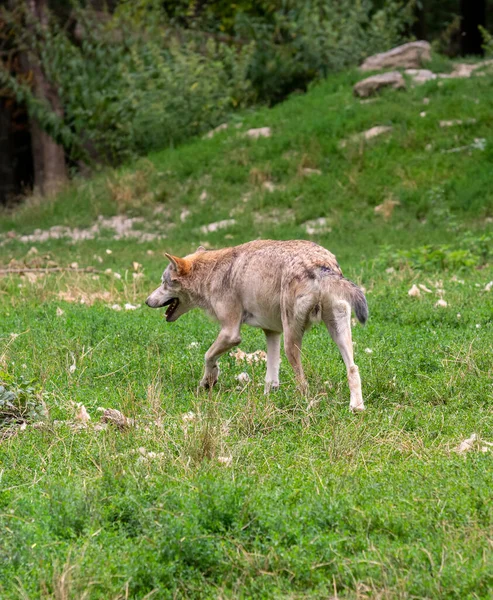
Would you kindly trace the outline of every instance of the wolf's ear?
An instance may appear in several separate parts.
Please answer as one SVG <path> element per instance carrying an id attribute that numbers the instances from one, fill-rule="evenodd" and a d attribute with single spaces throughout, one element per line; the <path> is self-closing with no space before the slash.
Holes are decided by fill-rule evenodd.
<path id="1" fill-rule="evenodd" d="M 174 269 L 178 275 L 186 275 L 190 269 L 190 265 L 188 261 L 184 259 L 165 253 L 165 255 L 170 261 Z"/>
<path id="2" fill-rule="evenodd" d="M 196 250 L 195 253 L 201 253 L 206 252 L 206 248 L 204 246 L 200 245 Z"/>

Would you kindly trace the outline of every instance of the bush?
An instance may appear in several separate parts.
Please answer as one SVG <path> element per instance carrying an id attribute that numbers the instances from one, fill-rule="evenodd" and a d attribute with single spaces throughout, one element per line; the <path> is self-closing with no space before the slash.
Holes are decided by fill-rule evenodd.
<path id="1" fill-rule="evenodd" d="M 6 84 L 46 131 L 66 148 L 73 161 L 95 162 L 115 165 L 152 150 L 175 144 L 215 126 L 227 119 L 232 111 L 259 101 L 271 104 L 280 101 L 295 89 L 305 89 L 310 81 L 359 62 L 369 53 L 387 49 L 402 40 L 403 32 L 410 19 L 409 7 L 393 0 L 386 0 L 380 9 L 374 11 L 372 2 L 365 0 L 355 3 L 332 0 L 282 1 L 278 9 L 268 3 L 254 18 L 245 12 L 228 13 L 226 22 L 235 16 L 234 37 L 219 34 L 224 23 L 218 17 L 211 23 L 211 10 L 194 18 L 191 9 L 186 11 L 185 29 L 167 15 L 157 0 L 120 1 L 113 13 L 102 16 L 80 6 L 73 10 L 74 30 L 64 26 L 52 14 L 48 26 L 34 22 L 20 0 L 15 11 L 4 11 L 4 17 L 19 48 L 29 48 L 30 59 L 39 62 L 46 77 L 57 89 L 64 115 L 55 115 L 48 105 L 36 99 L 29 87 L 0 69 L 0 83 Z M 248 10 L 248 2 L 235 7 L 235 11 Z"/>
<path id="2" fill-rule="evenodd" d="M 13 422 L 20 422 L 28 420 L 37 420 L 46 416 L 46 408 L 44 403 L 43 394 L 37 385 L 32 381 L 27 380 L 21 376 L 17 380 L 7 373 L 0 370 L 0 427 Z"/>
<path id="3" fill-rule="evenodd" d="M 480 26 L 479 27 L 483 40 L 483 46 L 484 53 L 486 57 L 493 57 L 493 35 L 484 28 Z"/>
<path id="4" fill-rule="evenodd" d="M 449 245 L 427 245 L 406 250 L 394 250 L 389 247 L 382 248 L 379 256 L 376 260 L 376 264 L 385 267 L 410 268 L 417 271 L 438 271 L 443 270 L 458 271 L 485 266 L 493 256 L 493 237 L 487 234 L 479 235 L 467 232 L 453 247 Z"/>
<path id="5" fill-rule="evenodd" d="M 123 10 L 102 21 L 89 11 L 78 8 L 75 13 L 78 25 L 75 40 L 53 17 L 48 30 L 42 30 L 36 25 L 26 29 L 21 21 L 11 23 L 19 39 L 23 39 L 42 65 L 46 78 L 56 86 L 64 112 L 63 119 L 54 119 L 49 107 L 38 103 L 29 89 L 3 72 L 2 83 L 8 84 L 19 100 L 26 102 L 30 112 L 51 135 L 64 145 L 73 160 L 100 162 L 115 165 L 150 150 L 179 142 L 216 125 L 229 116 L 230 112 L 249 103 L 252 97 L 247 71 L 252 49 L 249 45 L 237 50 L 211 40 L 205 43 L 181 39 L 165 27 L 161 13 L 155 7 L 143 24 Z"/>
<path id="6" fill-rule="evenodd" d="M 250 69 L 250 78 L 260 100 L 271 103 L 281 100 L 289 93 L 296 89 L 304 89 L 311 80 L 359 63 L 370 54 L 388 49 L 403 41 L 404 32 L 412 20 L 411 5 L 387 0 L 379 10 L 373 10 L 373 3 L 365 0 L 355 3 L 332 0 L 308 0 L 302 3 L 284 2 L 282 8 L 272 13 L 268 19 L 252 18 L 240 13 L 237 18 L 236 31 L 240 37 L 254 40 L 256 45 Z"/>

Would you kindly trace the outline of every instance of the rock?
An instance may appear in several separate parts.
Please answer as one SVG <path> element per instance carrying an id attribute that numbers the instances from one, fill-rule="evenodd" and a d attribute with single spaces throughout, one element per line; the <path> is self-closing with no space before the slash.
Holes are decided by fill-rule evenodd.
<path id="1" fill-rule="evenodd" d="M 236 219 L 226 219 L 221 221 L 216 222 L 205 225 L 200 228 L 200 231 L 205 234 L 213 232 L 230 227 L 236 224 Z"/>
<path id="2" fill-rule="evenodd" d="M 244 135 L 253 139 L 257 139 L 260 137 L 271 137 L 271 129 L 268 127 L 260 127 L 262 128 L 249 129 Z"/>
<path id="3" fill-rule="evenodd" d="M 311 168 L 303 168 L 302 170 L 302 174 L 307 176 L 314 175 L 321 175 L 322 173 L 323 172 L 319 169 Z"/>
<path id="4" fill-rule="evenodd" d="M 105 409 L 101 417 L 101 423 L 109 423 L 115 425 L 120 429 L 124 429 L 134 424 L 133 420 L 128 418 L 119 411 L 115 409 Z"/>
<path id="5" fill-rule="evenodd" d="M 388 133 L 392 131 L 392 126 L 375 126 L 364 132 L 353 135 L 349 140 L 342 140 L 339 145 L 342 148 L 346 147 L 348 142 L 357 142 L 363 139 L 366 140 L 370 140 L 383 134 Z"/>
<path id="6" fill-rule="evenodd" d="M 207 133 L 204 137 L 204 139 L 208 139 L 213 138 L 215 134 L 228 128 L 228 124 L 227 123 L 223 123 L 218 126 L 212 130 Z"/>
<path id="7" fill-rule="evenodd" d="M 191 212 L 189 209 L 185 208 L 181 211 L 180 215 L 180 219 L 183 224 L 187 219 L 190 216 Z"/>
<path id="8" fill-rule="evenodd" d="M 416 84 L 422 84 L 428 81 L 436 79 L 437 75 L 431 71 L 427 69 L 406 69 L 405 74 L 410 76 Z"/>
<path id="9" fill-rule="evenodd" d="M 359 82 L 354 86 L 353 91 L 355 95 L 365 98 L 372 95 L 382 88 L 389 87 L 389 86 L 395 89 L 400 89 L 406 87 L 405 81 L 401 73 L 397 71 L 391 71 L 382 74 L 369 77 Z"/>
<path id="10" fill-rule="evenodd" d="M 375 126 L 366 131 L 361 134 L 364 139 L 369 140 L 373 138 L 383 134 L 392 131 L 392 127 L 390 126 Z"/>
<path id="11" fill-rule="evenodd" d="M 359 68 L 364 71 L 379 70 L 390 68 L 398 68 L 417 69 L 426 61 L 431 60 L 431 47 L 429 43 L 425 41 L 418 41 L 414 42 L 410 42 L 392 49 L 386 52 L 378 54 L 368 57 Z"/>
<path id="12" fill-rule="evenodd" d="M 461 63 L 456 64 L 452 72 L 447 74 L 439 74 L 439 77 L 444 79 L 455 78 L 469 78 L 476 71 L 483 68 L 493 66 L 493 59 L 489 59 L 478 63 L 473 64 Z"/>
<path id="13" fill-rule="evenodd" d="M 441 150 L 442 153 L 454 153 L 463 151 L 468 150 L 476 150 L 485 151 L 487 142 L 485 138 L 475 138 L 472 144 L 445 150 Z"/>
<path id="14" fill-rule="evenodd" d="M 473 449 L 475 444 L 477 440 L 477 434 L 473 433 L 469 438 L 464 440 L 455 448 L 455 452 L 460 453 L 468 452 L 469 451 Z"/>
<path id="15" fill-rule="evenodd" d="M 319 234 L 330 233 L 332 230 L 326 217 L 321 217 L 316 219 L 310 220 L 303 223 L 303 227 L 308 235 L 317 235 Z"/>
<path id="16" fill-rule="evenodd" d="M 271 193 L 275 191 L 276 187 L 273 182 L 269 181 L 264 181 L 262 185 L 262 188 Z"/>
<path id="17" fill-rule="evenodd" d="M 474 124 L 478 121 L 474 118 L 469 118 L 464 120 L 460 119 L 446 120 L 440 120 L 439 123 L 440 127 L 450 127 L 458 125 L 467 124 Z"/>

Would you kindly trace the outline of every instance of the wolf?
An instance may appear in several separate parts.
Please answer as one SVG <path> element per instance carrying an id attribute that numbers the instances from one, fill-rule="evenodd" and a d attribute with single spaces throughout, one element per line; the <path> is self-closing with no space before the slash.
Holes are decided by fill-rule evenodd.
<path id="1" fill-rule="evenodd" d="M 286 241 L 257 240 L 234 247 L 208 251 L 202 247 L 184 258 L 166 254 L 169 264 L 163 273 L 161 285 L 149 295 L 145 303 L 152 308 L 168 307 L 165 314 L 167 322 L 173 322 L 193 308 L 201 308 L 220 324 L 221 329 L 215 341 L 205 354 L 205 370 L 200 385 L 207 388 L 216 384 L 219 375 L 218 358 L 223 354 L 241 342 L 240 330 L 243 324 L 264 329 L 267 347 L 267 371 L 265 381 L 265 393 L 279 386 L 280 342 L 283 333 L 285 354 L 294 371 L 299 389 L 306 393 L 307 385 L 301 361 L 302 338 L 305 332 L 315 322 L 323 321 L 330 335 L 338 347 L 346 367 L 350 393 L 350 410 L 354 412 L 364 410 L 359 370 L 353 359 L 351 328 L 351 308 L 362 325 L 367 321 L 368 305 L 363 291 L 355 284 L 344 277 L 335 256 L 323 247 L 311 241 L 298 240 Z"/>

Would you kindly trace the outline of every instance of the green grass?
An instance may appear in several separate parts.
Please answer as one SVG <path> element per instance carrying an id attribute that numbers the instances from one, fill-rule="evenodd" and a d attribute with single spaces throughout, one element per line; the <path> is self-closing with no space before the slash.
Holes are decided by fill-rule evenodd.
<path id="1" fill-rule="evenodd" d="M 434 82 L 402 92 L 385 93 L 373 103 L 361 104 L 350 92 L 359 74 L 352 72 L 331 79 L 273 109 L 243 115 L 241 129 L 230 128 L 209 140 L 196 140 L 173 151 L 163 151 L 117 173 L 103 173 L 46 202 L 34 201 L 1 217 L 0 232 L 30 233 L 56 225 L 90 227 L 99 214 L 144 216 L 135 227 L 165 234 L 168 238 L 144 243 L 114 239 L 107 230 L 97 239 L 73 243 L 63 240 L 27 243 L 4 237 L 1 264 L 94 266 L 99 274 L 66 272 L 28 278 L 15 275 L 0 278 L 0 379 L 9 379 L 11 388 L 33 379 L 34 389 L 23 394 L 39 406 L 38 415 L 28 414 L 25 430 L 6 420 L 0 430 L 18 433 L 0 442 L 0 598 L 6 598 L 458 598 L 490 598 L 493 585 L 493 451 L 481 452 L 482 441 L 462 456 L 453 449 L 474 432 L 482 440 L 493 442 L 493 291 L 483 291 L 493 276 L 491 161 L 493 157 L 493 77 Z M 221 359 L 221 385 L 210 393 L 196 391 L 204 355 L 218 328 L 198 311 L 166 325 L 159 310 L 112 310 L 109 305 L 140 304 L 159 281 L 166 251 L 184 255 L 204 241 L 214 247 L 240 243 L 257 237 L 314 239 L 336 253 L 346 275 L 365 286 L 370 309 L 369 325 L 352 330 L 367 412 L 351 416 L 344 364 L 322 326 L 306 334 L 303 351 L 312 408 L 298 394 L 286 359 L 281 362 L 281 388 L 276 394 L 262 395 L 265 364 L 239 364 L 228 354 Z M 132 427 L 99 429 L 100 407 L 116 408 L 135 420 Z M 390 135 L 340 148 L 339 142 L 375 125 L 393 125 Z M 250 352 L 265 347 L 262 332 L 245 327 L 241 349 Z M 303 223 L 324 216 L 331 231 L 308 237 Z M 204 225 L 231 217 L 238 222 L 229 228 L 206 235 L 199 230 Z M 88 428 L 74 427 L 75 404 L 82 403 L 92 417 Z M 270 125 L 273 137 L 250 142 L 241 132 Z M 373 209 L 387 199 L 400 202 L 387 221 Z M 441 152 L 473 143 L 475 137 L 487 140 L 484 151 Z M 473 118 L 475 123 L 441 129 L 439 120 Z M 407 293 L 414 283 L 432 290 L 412 299 Z M 247 370 L 252 382 L 239 386 L 235 376 Z M 277 186 L 272 194 L 261 186 L 265 179 Z M 322 174 L 303 175 L 303 168 L 319 169 Z M 442 296 L 448 307 L 434 306 Z M 182 222 L 184 207 L 191 214 Z"/>

